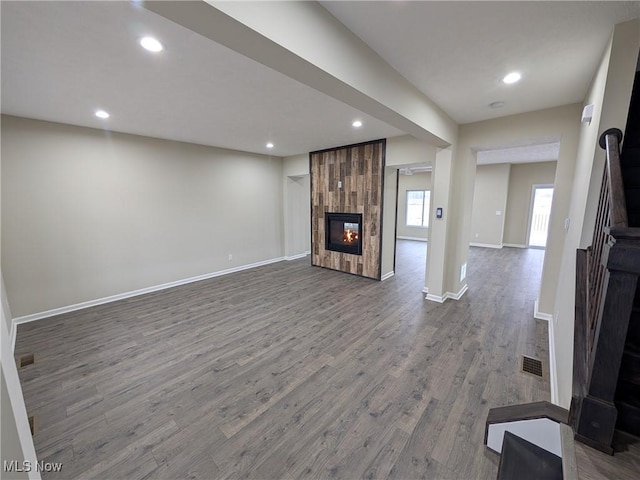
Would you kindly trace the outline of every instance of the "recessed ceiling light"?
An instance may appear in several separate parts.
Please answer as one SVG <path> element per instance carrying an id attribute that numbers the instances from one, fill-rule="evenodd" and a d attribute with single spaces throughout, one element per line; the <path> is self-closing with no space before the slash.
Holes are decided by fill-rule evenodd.
<path id="1" fill-rule="evenodd" d="M 110 117 L 110 114 L 107 112 L 103 110 L 98 110 L 95 112 L 95 116 L 102 119 L 106 119 Z"/>
<path id="2" fill-rule="evenodd" d="M 496 101 L 489 104 L 489 106 L 490 108 L 495 109 L 503 108 L 505 106 L 505 102 L 501 101 Z"/>
<path id="3" fill-rule="evenodd" d="M 503 78 L 503 82 L 507 84 L 512 84 L 518 82 L 521 78 L 521 74 L 517 72 L 512 72 L 508 74 Z"/>
<path id="4" fill-rule="evenodd" d="M 266 144 L 266 147 L 270 149 L 274 148 L 274 144 L 270 142 Z"/>
<path id="5" fill-rule="evenodd" d="M 358 120 L 357 120 L 352 123 L 352 125 L 353 127 L 358 128 L 362 126 L 362 122 Z"/>
<path id="6" fill-rule="evenodd" d="M 165 49 L 162 43 L 156 39 L 152 37 L 146 36 L 148 37 L 143 37 L 140 41 L 140 45 L 147 50 L 156 53 Z"/>

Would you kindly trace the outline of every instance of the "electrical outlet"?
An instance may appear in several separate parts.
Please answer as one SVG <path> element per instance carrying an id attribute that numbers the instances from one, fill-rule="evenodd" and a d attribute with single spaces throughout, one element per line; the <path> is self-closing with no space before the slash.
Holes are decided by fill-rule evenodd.
<path id="1" fill-rule="evenodd" d="M 233 255 L 231 254 L 228 255 L 228 260 L 231 261 L 233 260 Z"/>
<path id="2" fill-rule="evenodd" d="M 467 264 L 465 263 L 461 266 L 460 281 L 461 283 L 466 277 L 466 272 Z"/>

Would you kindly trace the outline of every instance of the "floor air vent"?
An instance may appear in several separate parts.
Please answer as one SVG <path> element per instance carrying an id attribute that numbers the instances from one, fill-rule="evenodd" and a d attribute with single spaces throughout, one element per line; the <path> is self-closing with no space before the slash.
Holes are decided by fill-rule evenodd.
<path id="1" fill-rule="evenodd" d="M 20 357 L 19 362 L 19 367 L 22 368 L 35 363 L 35 358 L 33 353 L 29 354 L 27 354 Z"/>
<path id="2" fill-rule="evenodd" d="M 543 377 L 542 362 L 541 360 L 523 355 L 522 358 L 522 371 L 539 377 Z"/>

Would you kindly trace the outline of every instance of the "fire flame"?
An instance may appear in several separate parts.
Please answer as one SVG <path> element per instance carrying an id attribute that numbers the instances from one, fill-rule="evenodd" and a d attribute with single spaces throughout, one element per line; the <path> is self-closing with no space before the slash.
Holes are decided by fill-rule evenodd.
<path id="1" fill-rule="evenodd" d="M 344 232 L 344 236 L 343 241 L 347 243 L 351 243 L 358 239 L 358 234 L 350 229 L 346 229 Z"/>

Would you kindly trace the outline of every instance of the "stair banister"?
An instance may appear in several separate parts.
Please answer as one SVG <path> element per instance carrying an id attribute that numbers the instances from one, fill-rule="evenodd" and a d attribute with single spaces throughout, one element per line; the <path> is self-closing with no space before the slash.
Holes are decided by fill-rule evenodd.
<path id="1" fill-rule="evenodd" d="M 613 128 L 605 131 L 600 138 L 599 143 L 601 147 L 606 150 L 606 157 L 608 184 L 610 207 L 610 227 L 619 228 L 624 228 L 628 227 L 628 222 L 624 189 L 620 160 L 620 144 L 622 140 L 622 133 L 618 128 Z"/>
<path id="2" fill-rule="evenodd" d="M 577 265 L 576 306 L 574 348 L 574 381 L 570 420 L 578 440 L 602 451 L 612 453 L 612 443 L 617 417 L 617 411 L 614 399 L 627 330 L 640 270 L 640 236 L 637 228 L 628 228 L 628 222 L 619 152 L 623 133 L 617 129 L 610 129 L 601 134 L 599 145 L 606 150 L 606 162 L 592 245 L 587 250 L 578 250 Z M 586 305 L 577 303 L 586 301 Z"/>

